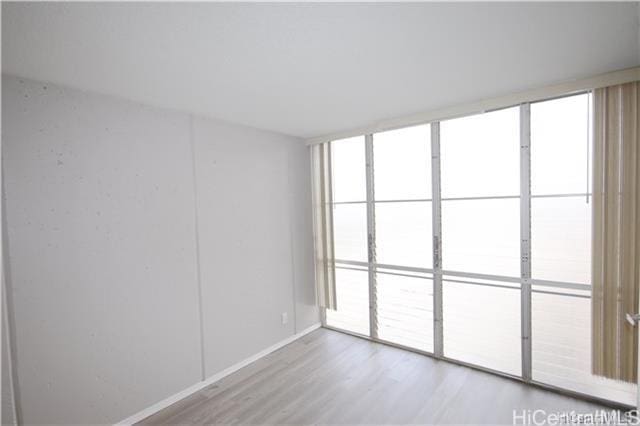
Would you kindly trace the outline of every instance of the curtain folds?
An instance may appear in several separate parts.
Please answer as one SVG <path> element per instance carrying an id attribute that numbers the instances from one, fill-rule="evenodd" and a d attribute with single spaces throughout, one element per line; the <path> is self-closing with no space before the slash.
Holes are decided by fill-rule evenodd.
<path id="1" fill-rule="evenodd" d="M 312 187 L 314 222 L 316 285 L 319 306 L 335 310 L 337 306 L 335 280 L 333 230 L 332 196 L 331 161 L 331 142 L 311 146 L 312 166 Z"/>
<path id="2" fill-rule="evenodd" d="M 640 107 L 640 81 L 594 90 L 593 217 L 592 283 L 592 374 L 629 382 L 637 382 L 637 329 L 625 319 L 626 315 L 639 313 L 638 305 L 640 284 L 640 150 L 639 143 Z"/>

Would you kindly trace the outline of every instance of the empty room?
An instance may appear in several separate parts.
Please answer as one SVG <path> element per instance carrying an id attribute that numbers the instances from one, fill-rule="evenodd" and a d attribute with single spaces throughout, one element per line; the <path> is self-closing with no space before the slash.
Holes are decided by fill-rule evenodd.
<path id="1" fill-rule="evenodd" d="M 2 305 L 2 425 L 300 425 L 442 425 L 639 424 L 640 260 L 640 2 L 35 2 L 1 2 Z"/>

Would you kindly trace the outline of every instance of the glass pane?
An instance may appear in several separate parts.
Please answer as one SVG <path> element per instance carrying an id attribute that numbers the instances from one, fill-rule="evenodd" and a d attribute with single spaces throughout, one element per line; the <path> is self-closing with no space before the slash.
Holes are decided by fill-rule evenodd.
<path id="1" fill-rule="evenodd" d="M 375 134 L 373 138 L 374 156 L 374 168 L 375 200 L 426 199 L 431 198 L 431 163 L 430 140 L 430 125 L 423 125 Z"/>
<path id="2" fill-rule="evenodd" d="M 582 283 L 591 284 L 591 212 L 592 204 L 586 202 L 586 196 L 578 197 L 546 198 L 532 198 L 531 205 L 532 278 Z"/>
<path id="3" fill-rule="evenodd" d="M 428 279 L 407 277 L 377 273 L 376 287 L 378 314 L 378 330 L 379 338 L 390 342 L 429 352 L 433 352 L 433 304 L 432 281 Z"/>
<path id="4" fill-rule="evenodd" d="M 441 175 L 442 198 L 511 195 L 519 195 L 519 108 L 511 108 L 503 110 L 445 121 L 440 123 Z"/>
<path id="5" fill-rule="evenodd" d="M 366 204 L 341 204 L 333 206 L 334 244 L 335 258 L 341 260 L 346 260 L 367 261 L 367 225 Z"/>
<path id="6" fill-rule="evenodd" d="M 359 271 L 336 268 L 336 290 L 337 310 L 326 309 L 326 319 L 327 325 L 337 328 L 369 336 L 369 304 L 368 273 L 365 271 Z"/>
<path id="7" fill-rule="evenodd" d="M 630 405 L 635 405 L 637 385 L 591 375 L 591 299 L 538 293 L 534 292 L 532 296 L 532 376 L 534 380 L 567 389 Z"/>
<path id="8" fill-rule="evenodd" d="M 354 201 L 366 201 L 366 170 L 365 147 L 365 139 L 363 135 L 359 137 L 338 140 L 331 143 L 332 156 L 333 202 Z"/>
<path id="9" fill-rule="evenodd" d="M 442 231 L 443 269 L 448 270 L 520 277 L 520 224 L 519 199 L 490 199 L 486 200 L 442 201 Z"/>
<path id="10" fill-rule="evenodd" d="M 433 259 L 432 250 L 432 202 L 399 202 L 397 203 L 376 203 L 376 258 L 378 263 L 385 264 L 431 268 Z"/>
<path id="11" fill-rule="evenodd" d="M 589 129 L 590 123 L 589 94 L 569 97 L 531 104 L 531 188 L 532 194 L 546 194 L 585 193 L 590 180 L 589 171 Z"/>
<path id="12" fill-rule="evenodd" d="M 443 315 L 444 353 L 447 357 L 516 375 L 521 375 L 521 344 L 520 287 L 509 289 L 451 282 L 444 280 L 443 285 Z"/>

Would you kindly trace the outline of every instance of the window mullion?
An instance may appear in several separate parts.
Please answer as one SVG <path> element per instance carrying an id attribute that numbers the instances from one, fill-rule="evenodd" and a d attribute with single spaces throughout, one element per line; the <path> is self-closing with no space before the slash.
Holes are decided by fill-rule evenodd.
<path id="1" fill-rule="evenodd" d="M 520 106 L 520 217 L 521 255 L 521 332 L 522 344 L 521 348 L 522 368 L 522 379 L 530 382 L 532 374 L 532 353 L 531 330 L 531 186 L 530 171 L 531 167 L 530 152 L 530 104 L 526 103 Z"/>
<path id="2" fill-rule="evenodd" d="M 431 139 L 432 203 L 433 263 L 433 317 L 434 355 L 437 357 L 443 357 L 443 309 L 442 286 L 442 249 L 441 226 L 441 184 L 440 180 L 441 176 L 440 171 L 440 122 L 435 122 L 431 124 Z"/>
<path id="3" fill-rule="evenodd" d="M 375 219 L 375 206 L 374 201 L 375 197 L 374 184 L 374 167 L 373 144 L 373 135 L 368 133 L 365 137 L 366 178 L 366 194 L 367 216 L 367 234 L 368 256 L 368 279 L 369 301 L 369 312 L 370 338 L 378 339 L 377 319 L 376 279 L 376 256 Z"/>

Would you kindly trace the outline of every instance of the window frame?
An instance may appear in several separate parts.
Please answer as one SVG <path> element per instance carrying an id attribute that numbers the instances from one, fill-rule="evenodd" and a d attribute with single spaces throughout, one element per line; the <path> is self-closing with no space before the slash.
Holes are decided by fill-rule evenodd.
<path id="1" fill-rule="evenodd" d="M 589 197 L 591 192 L 571 194 L 531 194 L 531 104 L 585 94 L 591 94 L 593 90 L 584 90 L 576 92 L 469 115 L 474 115 L 515 107 L 519 108 L 520 177 L 520 193 L 516 195 L 441 198 L 440 129 L 440 120 L 418 125 L 430 124 L 432 190 L 430 199 L 387 199 L 375 201 L 374 186 L 373 132 L 365 135 L 366 181 L 366 201 L 334 202 L 335 205 L 349 203 L 367 203 L 367 262 L 335 259 L 335 269 L 356 269 L 369 272 L 369 288 L 370 328 L 369 335 L 362 335 L 339 329 L 344 332 L 441 359 L 530 383 L 543 387 L 597 401 L 619 404 L 618 402 L 536 381 L 532 378 L 532 347 L 531 343 L 532 315 L 532 293 L 553 294 L 570 297 L 591 297 L 591 283 L 536 279 L 531 277 L 531 200 L 536 198 Z M 507 288 L 520 291 L 521 333 L 521 352 L 522 370 L 520 376 L 446 357 L 443 350 L 443 281 L 453 281 L 463 284 Z M 442 201 L 467 200 L 479 200 L 520 199 L 520 276 L 508 276 L 442 269 Z M 393 274 L 433 280 L 433 353 L 379 339 L 376 324 L 377 303 L 375 299 L 376 274 Z M 432 202 L 432 247 L 433 259 L 432 268 L 426 268 L 378 263 L 376 257 L 375 207 L 377 203 L 393 203 L 424 201 Z M 321 314 L 322 326 L 335 329 L 326 323 L 326 316 L 323 308 Z"/>

